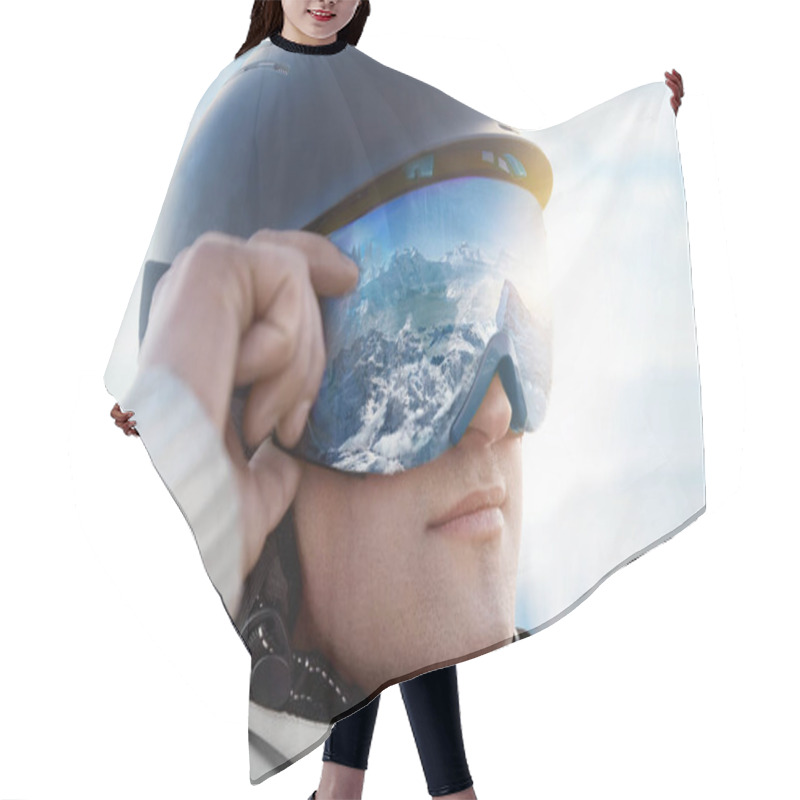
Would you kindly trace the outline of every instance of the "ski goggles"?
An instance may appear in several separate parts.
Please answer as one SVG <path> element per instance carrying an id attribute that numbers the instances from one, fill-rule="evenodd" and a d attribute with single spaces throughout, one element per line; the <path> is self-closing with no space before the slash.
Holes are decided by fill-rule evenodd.
<path id="1" fill-rule="evenodd" d="M 370 197 L 363 193 L 308 228 L 325 232 L 334 244 L 359 265 L 358 287 L 345 297 L 321 299 L 326 361 L 321 387 L 298 445 L 285 449 L 274 435 L 275 444 L 295 457 L 344 472 L 390 474 L 428 463 L 459 442 L 497 373 L 512 407 L 511 429 L 518 433 L 535 431 L 544 418 L 551 377 L 549 292 L 544 254 L 545 236 L 540 202 L 530 189 L 509 177 L 483 174 L 427 182 L 384 200 L 386 192 Z M 419 164 L 406 165 L 406 178 L 410 168 L 425 171 Z"/>

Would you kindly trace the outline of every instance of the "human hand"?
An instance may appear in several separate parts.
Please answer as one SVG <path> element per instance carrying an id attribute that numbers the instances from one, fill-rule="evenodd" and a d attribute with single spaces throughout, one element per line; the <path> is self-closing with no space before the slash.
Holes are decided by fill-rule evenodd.
<path id="1" fill-rule="evenodd" d="M 681 99 L 684 95 L 683 83 L 682 76 L 674 69 L 670 72 L 665 72 L 666 81 L 665 82 L 674 94 L 670 100 L 671 105 L 676 116 L 681 103 Z"/>
<path id="2" fill-rule="evenodd" d="M 152 299 L 149 322 L 140 353 L 140 367 L 165 365 L 190 387 L 224 441 L 236 476 L 244 526 L 244 575 L 254 566 L 269 532 L 273 530 L 293 500 L 300 477 L 299 463 L 268 441 L 274 429 L 283 444 L 290 447 L 298 442 L 324 373 L 325 357 L 321 315 L 317 297 L 343 294 L 355 287 L 358 275 L 357 267 L 324 237 L 309 232 L 260 230 L 248 240 L 217 233 L 205 234 L 178 255 L 169 270 L 158 283 Z M 257 449 L 248 462 L 230 418 L 230 404 L 234 386 L 253 384 L 242 415 L 245 443 Z"/>
<path id="3" fill-rule="evenodd" d="M 134 411 L 122 412 L 118 403 L 116 403 L 111 410 L 110 414 L 115 421 L 115 425 L 123 430 L 126 435 L 132 435 L 139 436 L 139 432 L 136 428 L 136 421 L 132 419 Z"/>

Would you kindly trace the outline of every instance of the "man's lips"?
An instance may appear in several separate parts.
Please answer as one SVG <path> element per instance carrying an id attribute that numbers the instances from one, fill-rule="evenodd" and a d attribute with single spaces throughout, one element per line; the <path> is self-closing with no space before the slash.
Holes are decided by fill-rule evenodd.
<path id="1" fill-rule="evenodd" d="M 505 490 L 500 486 L 491 486 L 471 493 L 464 497 L 453 505 L 442 515 L 429 524 L 429 528 L 440 527 L 461 517 L 467 516 L 479 511 L 489 509 L 498 509 L 505 501 Z"/>

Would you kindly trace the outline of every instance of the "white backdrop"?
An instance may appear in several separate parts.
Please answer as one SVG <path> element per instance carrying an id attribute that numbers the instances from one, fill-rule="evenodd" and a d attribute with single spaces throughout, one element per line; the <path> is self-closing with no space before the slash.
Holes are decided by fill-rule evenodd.
<path id="1" fill-rule="evenodd" d="M 677 120 L 688 206 L 706 447 L 707 512 L 677 537 L 616 574 L 559 623 L 529 639 L 458 667 L 465 741 L 478 797 L 617 798 L 797 797 L 798 704 L 796 639 L 797 469 L 796 303 L 794 94 L 789 84 L 790 27 L 776 0 L 757 5 L 675 2 L 540 3 L 409 0 L 377 0 L 360 46 L 369 55 L 435 85 L 484 113 L 523 128 L 546 128 L 633 87 L 659 79 L 673 65 L 684 74 L 687 94 Z M 102 375 L 194 107 L 208 84 L 230 60 L 246 34 L 250 0 L 115 3 L 47 1 L 5 5 L 0 13 L 4 83 L 2 169 L 3 237 L 7 252 L 2 307 L 4 517 L 0 542 L 0 798 L 307 798 L 318 781 L 321 751 L 257 787 L 249 786 L 246 737 L 249 659 L 203 570 L 193 537 L 139 442 L 114 428 Z M 397 688 L 383 693 L 364 798 L 426 797 L 425 783 Z M 536 118 L 514 117 L 523 94 Z"/>

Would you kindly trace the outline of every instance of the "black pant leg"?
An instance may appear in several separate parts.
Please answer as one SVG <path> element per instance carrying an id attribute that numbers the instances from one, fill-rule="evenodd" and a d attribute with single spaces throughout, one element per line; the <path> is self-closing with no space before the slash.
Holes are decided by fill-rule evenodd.
<path id="1" fill-rule="evenodd" d="M 328 761 L 363 770 L 367 770 L 368 758 L 378 710 L 380 694 L 366 706 L 334 724 L 332 731 L 325 743 L 323 754 L 323 761 Z"/>
<path id="2" fill-rule="evenodd" d="M 473 783 L 467 763 L 462 734 L 456 670 L 455 665 L 425 673 L 400 685 L 428 787 L 431 796 L 441 796 L 469 788 Z"/>

